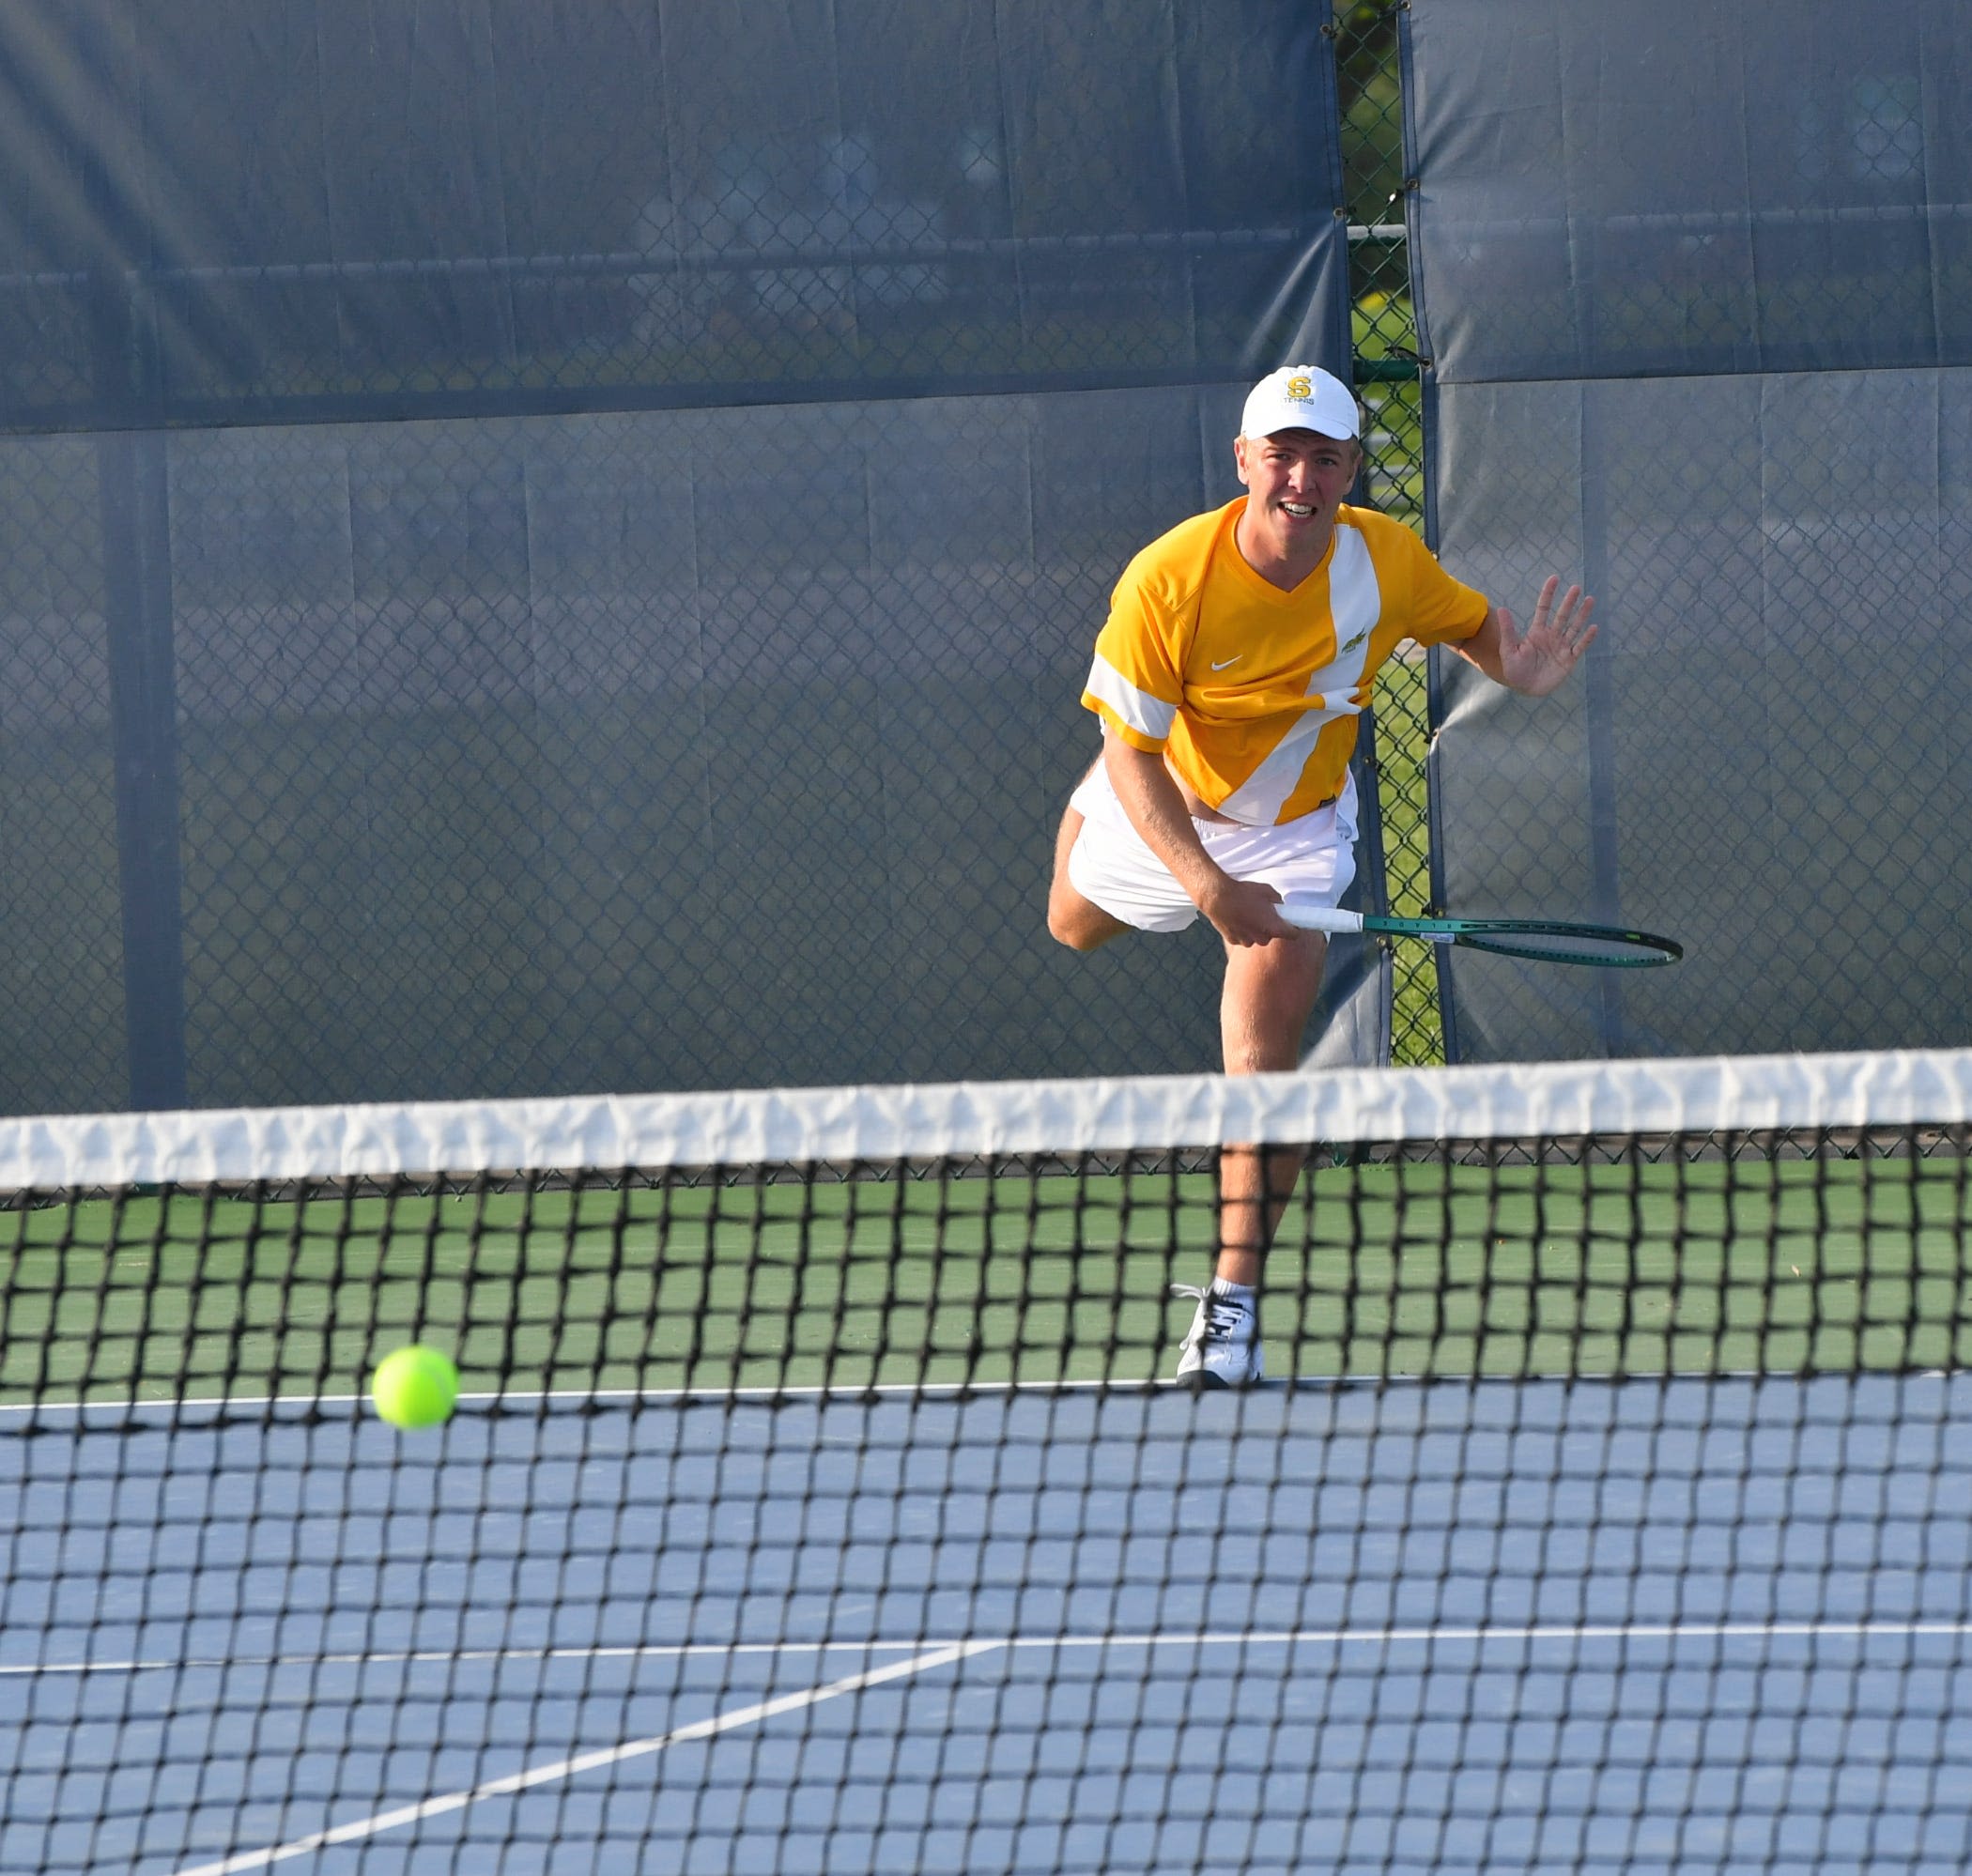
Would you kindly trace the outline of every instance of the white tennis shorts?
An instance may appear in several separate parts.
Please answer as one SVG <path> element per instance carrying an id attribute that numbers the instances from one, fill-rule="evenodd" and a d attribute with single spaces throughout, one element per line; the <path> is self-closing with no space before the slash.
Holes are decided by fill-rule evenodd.
<path id="1" fill-rule="evenodd" d="M 1201 915 L 1172 874 L 1132 826 L 1100 761 L 1072 794 L 1071 803 L 1086 819 L 1069 858 L 1069 882 L 1087 900 L 1132 927 L 1149 931 L 1180 931 Z M 1253 826 L 1193 820 L 1209 858 L 1235 879 L 1266 883 L 1282 895 L 1322 905 L 1336 906 L 1353 879 L 1357 802 L 1352 776 L 1335 803 L 1281 825 Z"/>

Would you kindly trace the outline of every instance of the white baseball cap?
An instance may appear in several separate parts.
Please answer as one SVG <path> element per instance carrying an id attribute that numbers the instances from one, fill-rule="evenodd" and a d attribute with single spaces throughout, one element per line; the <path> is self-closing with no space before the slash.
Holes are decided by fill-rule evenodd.
<path id="1" fill-rule="evenodd" d="M 1351 391 L 1335 377 L 1317 367 L 1289 364 L 1271 373 L 1256 385 L 1245 401 L 1240 435 L 1250 438 L 1266 437 L 1286 429 L 1302 428 L 1338 439 L 1354 439 L 1359 434 L 1358 407 Z"/>

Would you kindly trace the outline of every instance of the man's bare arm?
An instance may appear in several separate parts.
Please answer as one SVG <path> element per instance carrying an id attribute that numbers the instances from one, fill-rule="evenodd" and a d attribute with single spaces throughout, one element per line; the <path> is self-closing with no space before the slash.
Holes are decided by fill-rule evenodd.
<path id="1" fill-rule="evenodd" d="M 1589 622 L 1595 601 L 1573 586 L 1557 600 L 1559 579 L 1551 576 L 1543 586 L 1526 635 L 1518 634 L 1512 613 L 1502 607 L 1491 608 L 1478 634 L 1452 647 L 1493 681 L 1530 697 L 1547 696 L 1564 683 L 1596 635 L 1596 627 Z"/>
<path id="2" fill-rule="evenodd" d="M 1277 892 L 1262 883 L 1236 881 L 1210 859 L 1201 843 L 1182 796 L 1160 756 L 1141 751 L 1112 734 L 1104 735 L 1104 761 L 1109 778 L 1133 827 L 1168 869 L 1183 889 L 1230 945 L 1252 946 L 1302 935 L 1279 916 Z"/>

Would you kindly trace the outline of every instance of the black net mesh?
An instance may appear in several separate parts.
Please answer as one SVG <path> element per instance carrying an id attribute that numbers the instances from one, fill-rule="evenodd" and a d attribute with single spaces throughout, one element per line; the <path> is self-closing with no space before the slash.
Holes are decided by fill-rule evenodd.
<path id="1" fill-rule="evenodd" d="M 1152 1116 L 1168 1089 L 1009 1089 L 978 1129 L 1063 1145 L 828 1159 L 545 1170 L 538 1148 L 598 1126 L 597 1110 L 229 1117 L 207 1134 L 217 1176 L 106 1185 L 87 1166 L 115 1126 L 0 1145 L 11 1165 L 73 1151 L 85 1190 L 23 1189 L 6 1209 L 0 1517 L 0 1865 L 24 1872 L 457 1868 L 1192 1870 L 1252 1868 L 1945 1870 L 1972 1835 L 1972 1732 L 1965 1725 L 1972 1305 L 1960 1250 L 1972 1218 L 1963 1119 L 1853 1120 L 1857 1088 L 1896 1095 L 1900 1065 L 1848 1060 L 1804 1080 L 1832 1126 L 1734 1122 L 1733 1106 L 1625 1130 L 1543 1132 L 1526 1083 L 1492 1090 L 1533 1131 L 1426 1140 L 1317 1146 L 1275 1238 L 1257 1302 L 1266 1379 L 1200 1396 L 1169 1383 L 1214 1246 L 1225 1220 L 1210 1146 L 1071 1145 L 1126 1097 Z M 449 1422 L 403 1432 L 363 1397 L 377 1358 L 414 1341 L 455 1358 L 464 1389 Z M 378 1140 L 480 1141 L 530 1172 L 383 1173 Z M 329 1132 L 363 1174 L 277 1174 L 294 1142 Z M 1416 1091 L 1336 1085 L 1324 1111 L 1398 1112 Z M 1749 1067 L 1746 1112 L 1791 1112 Z M 708 1100 L 698 1123 L 745 1131 L 746 1115 Z M 244 1176 L 234 1136 L 268 1153 L 269 1176 Z"/>

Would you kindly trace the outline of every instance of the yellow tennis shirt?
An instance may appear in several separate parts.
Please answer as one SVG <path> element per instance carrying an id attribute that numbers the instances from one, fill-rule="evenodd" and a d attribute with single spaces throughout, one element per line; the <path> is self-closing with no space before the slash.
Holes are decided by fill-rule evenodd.
<path id="1" fill-rule="evenodd" d="M 1160 754 L 1206 804 L 1245 825 L 1273 825 L 1314 810 L 1339 793 L 1378 670 L 1403 638 L 1427 644 L 1469 638 L 1485 623 L 1488 600 L 1445 573 L 1410 530 L 1373 511 L 1343 506 L 1327 557 L 1292 592 L 1272 586 L 1245 562 L 1233 535 L 1246 500 L 1242 496 L 1217 511 L 1191 518 L 1151 544 L 1132 560 L 1116 588 L 1082 701 L 1129 745 Z"/>

